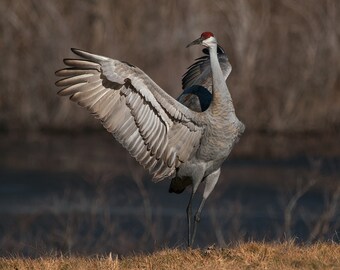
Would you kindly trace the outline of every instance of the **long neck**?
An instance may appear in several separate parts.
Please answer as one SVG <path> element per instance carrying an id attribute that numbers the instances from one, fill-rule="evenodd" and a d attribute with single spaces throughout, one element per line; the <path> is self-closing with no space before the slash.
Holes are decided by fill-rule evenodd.
<path id="1" fill-rule="evenodd" d="M 227 87 L 218 59 L 217 52 L 217 45 L 209 46 L 210 61 L 212 73 L 212 79 L 213 84 L 212 89 L 212 100 L 211 109 L 213 113 L 225 111 L 223 112 L 234 112 L 234 109 L 230 93 Z"/>

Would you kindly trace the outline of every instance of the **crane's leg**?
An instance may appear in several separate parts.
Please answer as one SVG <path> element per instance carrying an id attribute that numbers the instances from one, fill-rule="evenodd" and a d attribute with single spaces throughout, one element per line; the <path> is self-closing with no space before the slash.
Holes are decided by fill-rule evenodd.
<path id="1" fill-rule="evenodd" d="M 220 168 L 209 175 L 205 177 L 204 182 L 205 180 L 205 186 L 203 194 L 203 198 L 196 213 L 194 217 L 194 223 L 193 232 L 191 237 L 191 241 L 189 245 L 190 247 L 193 243 L 195 238 L 197 228 L 197 224 L 200 222 L 200 218 L 201 212 L 204 206 L 206 200 L 209 196 L 214 188 L 219 178 L 220 174 Z"/>
<path id="2" fill-rule="evenodd" d="M 188 247 L 191 247 L 191 242 L 192 244 L 191 237 L 191 231 L 192 215 L 192 201 L 194 194 L 194 192 L 192 191 L 186 211 L 187 215 L 188 232 Z"/>
<path id="3" fill-rule="evenodd" d="M 201 175 L 201 177 L 196 174 L 196 177 L 193 178 L 192 185 L 192 190 L 186 212 L 187 214 L 188 233 L 188 247 L 191 247 L 193 242 L 192 237 L 192 201 L 194 196 L 203 177 L 203 171 Z"/>

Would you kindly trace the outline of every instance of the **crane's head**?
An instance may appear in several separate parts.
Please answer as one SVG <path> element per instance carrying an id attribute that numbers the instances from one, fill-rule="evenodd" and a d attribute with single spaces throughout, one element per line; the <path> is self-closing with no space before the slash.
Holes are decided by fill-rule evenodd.
<path id="1" fill-rule="evenodd" d="M 209 47 L 216 46 L 217 42 L 215 37 L 214 37 L 213 33 L 209 32 L 203 32 L 200 37 L 192 42 L 186 46 L 187 48 L 193 45 L 201 45 L 205 47 Z"/>

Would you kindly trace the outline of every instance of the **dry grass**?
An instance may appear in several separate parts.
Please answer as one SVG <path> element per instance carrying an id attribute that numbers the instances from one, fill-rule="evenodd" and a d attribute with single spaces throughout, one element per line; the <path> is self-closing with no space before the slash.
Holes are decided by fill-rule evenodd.
<path id="1" fill-rule="evenodd" d="M 0 269 L 42 269 L 46 270 L 61 269 L 151 269 L 340 269 L 340 245 L 333 243 L 318 243 L 306 246 L 299 246 L 290 241 L 284 243 L 278 244 L 259 243 L 253 242 L 239 244 L 233 247 L 220 249 L 215 248 L 187 250 L 175 249 L 166 249 L 150 254 L 133 255 L 119 259 L 114 256 L 92 258 L 74 257 L 47 257 L 36 259 L 12 258 L 4 258 L 0 259 Z"/>

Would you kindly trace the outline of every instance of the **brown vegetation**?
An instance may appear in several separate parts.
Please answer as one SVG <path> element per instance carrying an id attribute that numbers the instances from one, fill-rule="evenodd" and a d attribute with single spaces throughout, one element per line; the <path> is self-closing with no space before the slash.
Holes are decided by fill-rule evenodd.
<path id="1" fill-rule="evenodd" d="M 119 259 L 115 256 L 99 257 L 44 257 L 37 259 L 9 258 L 4 258 L 0 259 L 0 269 L 37 269 L 41 270 L 68 269 L 70 270 L 77 269 L 170 269 L 174 270 L 179 269 L 284 269 L 336 269 L 340 268 L 340 245 L 329 243 L 320 243 L 308 246 L 298 246 L 291 242 L 287 242 L 280 244 L 268 244 L 253 242 L 236 244 L 235 247 L 219 249 L 213 247 L 205 250 L 196 249 L 192 250 L 166 249 L 150 254 L 133 255 Z"/>
<path id="2" fill-rule="evenodd" d="M 54 71 L 62 66 L 61 59 L 70 55 L 69 47 L 77 47 L 131 62 L 145 70 L 153 79 L 174 96 L 180 93 L 180 77 L 199 52 L 185 49 L 185 45 L 204 31 L 209 30 L 215 33 L 222 46 L 226 49 L 233 67 L 233 71 L 228 83 L 232 92 L 238 114 L 249 130 L 293 131 L 338 131 L 340 124 L 340 60 L 340 3 L 335 0 L 321 1 L 317 0 L 303 1 L 282 0 L 276 1 L 265 0 L 249 1 L 157 1 L 115 1 L 57 1 L 21 0 L 15 1 L 3 0 L 0 5 L 0 30 L 1 34 L 0 51 L 1 66 L 0 75 L 0 130 L 65 128 L 72 129 L 100 126 L 87 113 L 65 100 L 57 98 Z"/>

